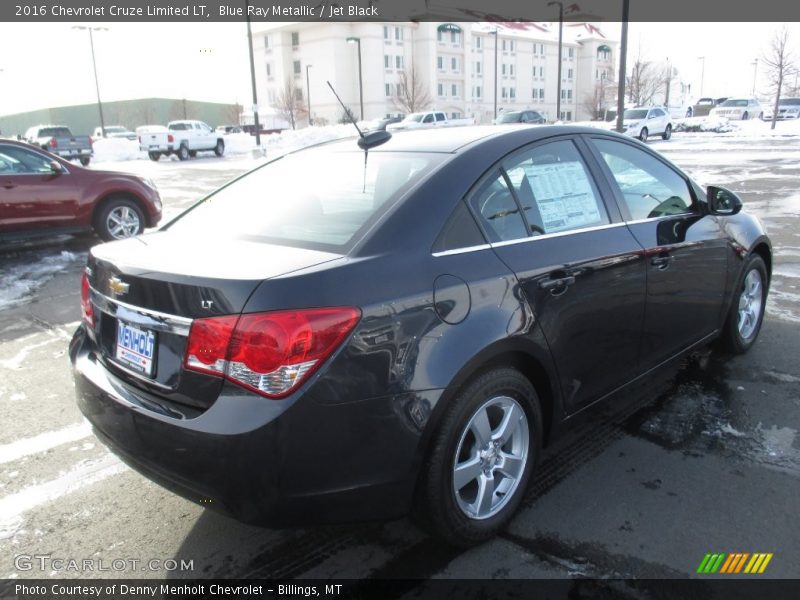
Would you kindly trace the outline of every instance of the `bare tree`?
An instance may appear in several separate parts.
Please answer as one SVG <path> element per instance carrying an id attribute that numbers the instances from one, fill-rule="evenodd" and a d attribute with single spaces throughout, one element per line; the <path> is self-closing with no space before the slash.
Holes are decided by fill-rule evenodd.
<path id="1" fill-rule="evenodd" d="M 592 92 L 585 96 L 583 104 L 584 109 L 591 115 L 592 120 L 605 120 L 610 107 L 613 110 L 616 106 L 616 83 L 604 77 L 595 83 Z"/>
<path id="2" fill-rule="evenodd" d="M 775 128 L 782 88 L 787 77 L 796 73 L 795 56 L 789 44 L 789 31 L 785 24 L 781 29 L 774 33 L 769 48 L 763 57 L 763 61 L 766 66 L 768 78 L 775 93 L 775 97 L 771 129 Z"/>
<path id="3" fill-rule="evenodd" d="M 427 108 L 433 103 L 427 86 L 417 71 L 416 66 L 412 65 L 410 69 L 401 71 L 400 70 L 398 82 L 395 87 L 395 94 L 391 97 L 391 102 L 393 106 L 406 113 L 418 112 Z"/>
<path id="4" fill-rule="evenodd" d="M 301 120 L 306 113 L 302 95 L 302 89 L 297 86 L 291 77 L 287 77 L 282 88 L 278 91 L 275 102 L 273 106 L 281 117 L 291 125 L 292 129 L 296 129 L 297 122 Z"/>
<path id="5" fill-rule="evenodd" d="M 647 60 L 643 55 L 640 47 L 626 79 L 626 86 L 628 93 L 629 101 L 639 106 L 650 104 L 658 93 L 665 89 L 671 78 L 672 72 L 669 66 Z"/>
<path id="6" fill-rule="evenodd" d="M 222 113 L 222 117 L 227 123 L 235 125 L 240 125 L 241 121 L 241 116 L 243 108 L 241 104 L 236 103 L 234 104 L 228 105 L 223 109 Z"/>

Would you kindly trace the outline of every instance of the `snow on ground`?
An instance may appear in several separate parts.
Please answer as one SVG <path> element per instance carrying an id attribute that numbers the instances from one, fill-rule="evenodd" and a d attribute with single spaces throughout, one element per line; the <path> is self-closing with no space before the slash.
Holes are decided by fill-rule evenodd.
<path id="1" fill-rule="evenodd" d="M 79 260 L 84 261 L 85 256 L 66 251 L 62 251 L 56 254 L 35 253 L 37 260 L 15 264 L 13 260 L 3 268 L 2 286 L 0 284 L 0 310 L 12 307 L 19 304 L 28 298 L 54 275 Z"/>
<path id="2" fill-rule="evenodd" d="M 261 137 L 261 150 L 269 157 L 273 157 L 314 144 L 355 135 L 355 131 L 352 125 L 336 125 L 321 127 L 309 127 L 297 130 L 287 130 L 278 134 L 268 134 Z M 147 153 L 139 149 L 138 141 L 115 138 L 98 139 L 93 143 L 94 153 L 94 162 L 116 162 L 134 160 L 148 160 Z M 225 155 L 234 156 L 252 153 L 257 149 L 255 136 L 244 133 L 224 135 Z M 171 159 L 177 160 L 176 156 Z"/>

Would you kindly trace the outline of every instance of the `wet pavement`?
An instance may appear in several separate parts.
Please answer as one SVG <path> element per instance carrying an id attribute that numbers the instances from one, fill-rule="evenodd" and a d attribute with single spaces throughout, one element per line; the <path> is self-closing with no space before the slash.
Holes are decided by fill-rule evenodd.
<path id="1" fill-rule="evenodd" d="M 797 138 L 738 139 L 734 136 L 675 136 L 671 141 L 651 144 L 705 184 L 719 183 L 741 193 L 747 207 L 765 222 L 775 246 L 774 276 L 761 338 L 747 355 L 733 357 L 708 349 L 685 360 L 680 367 L 640 386 L 616 406 L 602 406 L 587 413 L 545 453 L 520 512 L 501 536 L 477 548 L 461 552 L 438 545 L 406 519 L 392 522 L 309 529 L 267 530 L 239 524 L 172 495 L 124 466 L 94 439 L 75 406 L 65 346 L 79 319 L 78 281 L 93 237 L 65 238 L 0 251 L 3 279 L 0 307 L 0 414 L 5 416 L 0 443 L 0 577 L 75 577 L 80 573 L 18 568 L 14 561 L 20 555 L 49 554 L 55 558 L 193 560 L 191 570 L 125 568 L 103 576 L 392 578 L 683 577 L 693 574 L 706 552 L 774 552 L 766 577 L 799 577 L 800 527 L 796 518 L 800 488 L 800 253 L 800 144 Z M 114 165 L 155 178 L 171 214 L 253 165 L 248 159 L 209 159 L 187 163 L 136 161 Z"/>

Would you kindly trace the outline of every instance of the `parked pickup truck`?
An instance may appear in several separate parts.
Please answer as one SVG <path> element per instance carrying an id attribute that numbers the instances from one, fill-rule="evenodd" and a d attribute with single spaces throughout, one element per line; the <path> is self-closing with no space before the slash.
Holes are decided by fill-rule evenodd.
<path id="1" fill-rule="evenodd" d="M 87 135 L 79 136 L 73 135 L 67 126 L 39 125 L 28 129 L 25 134 L 24 140 L 33 145 L 69 160 L 78 159 L 83 166 L 87 166 L 90 162 L 93 153 L 91 137 Z"/>
<path id="2" fill-rule="evenodd" d="M 474 124 L 474 118 L 456 119 L 448 119 L 444 112 L 436 111 L 422 112 L 412 113 L 408 115 L 400 122 L 387 125 L 386 129 L 390 131 L 397 130 L 426 129 L 424 128 L 470 125 Z"/>
<path id="3" fill-rule="evenodd" d="M 137 128 L 140 149 L 147 152 L 150 159 L 157 162 L 161 156 L 175 154 L 183 161 L 195 156 L 200 151 L 212 151 L 218 156 L 223 156 L 225 148 L 225 144 L 222 134 L 214 131 L 204 122 L 193 120 L 181 120 L 169 122 L 166 128 L 158 126 L 148 126 Z"/>

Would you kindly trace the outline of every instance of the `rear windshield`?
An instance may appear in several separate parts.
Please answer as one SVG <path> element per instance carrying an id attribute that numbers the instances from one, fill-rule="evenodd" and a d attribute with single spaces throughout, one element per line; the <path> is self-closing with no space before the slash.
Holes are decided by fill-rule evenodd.
<path id="1" fill-rule="evenodd" d="M 800 98 L 790 98 L 788 99 L 782 99 L 779 101 L 779 105 L 782 106 L 800 106 Z"/>
<path id="2" fill-rule="evenodd" d="M 49 128 L 44 128 L 40 129 L 39 133 L 39 137 L 71 137 L 71 133 L 69 129 L 65 127 L 51 127 Z"/>
<path id="3" fill-rule="evenodd" d="M 320 249 L 346 253 L 360 237 L 396 200 L 444 159 L 443 154 L 374 152 L 369 154 L 365 170 L 365 154 L 360 151 L 336 151 L 320 148 L 282 157 L 240 178 L 196 205 L 170 225 L 168 229 L 214 240 L 224 237 Z"/>
<path id="4" fill-rule="evenodd" d="M 744 107 L 748 106 L 748 100 L 744 99 L 738 99 L 734 100 L 727 100 L 720 105 L 723 107 Z"/>

